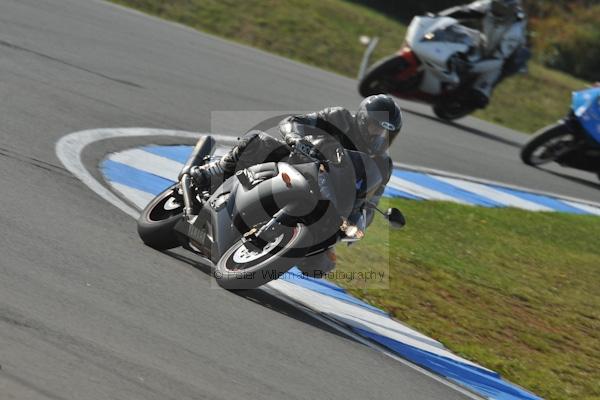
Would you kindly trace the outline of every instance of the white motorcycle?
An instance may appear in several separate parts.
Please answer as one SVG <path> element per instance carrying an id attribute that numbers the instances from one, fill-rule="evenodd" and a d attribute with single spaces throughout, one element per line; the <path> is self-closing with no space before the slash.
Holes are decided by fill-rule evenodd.
<path id="1" fill-rule="evenodd" d="M 399 52 L 376 63 L 365 72 L 359 81 L 359 92 L 364 97 L 381 93 L 388 93 L 400 98 L 420 101 L 432 104 L 434 113 L 441 119 L 452 120 L 468 115 L 476 109 L 472 103 L 466 90 L 477 76 L 492 70 L 502 69 L 502 78 L 517 72 L 522 66 L 522 60 L 517 60 L 521 65 L 517 67 L 513 61 L 505 63 L 500 59 L 491 59 L 480 63 L 485 37 L 480 31 L 463 26 L 454 18 L 439 16 L 416 16 L 411 22 L 408 28 L 404 46 Z"/>

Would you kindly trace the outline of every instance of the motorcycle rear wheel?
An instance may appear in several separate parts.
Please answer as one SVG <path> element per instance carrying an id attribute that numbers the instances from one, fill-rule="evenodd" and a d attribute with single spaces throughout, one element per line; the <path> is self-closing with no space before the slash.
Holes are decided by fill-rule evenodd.
<path id="1" fill-rule="evenodd" d="M 298 258 L 302 256 L 297 246 L 302 243 L 309 230 L 303 225 L 299 224 L 294 227 L 282 227 L 281 231 L 276 234 L 261 251 L 256 251 L 249 247 L 240 239 L 227 250 L 216 264 L 214 275 L 217 282 L 221 287 L 231 290 L 256 288 L 270 281 L 278 278 L 298 263 Z"/>
<path id="2" fill-rule="evenodd" d="M 177 222 L 181 219 L 183 211 L 183 200 L 177 191 L 177 185 L 175 184 L 158 195 L 145 207 L 137 221 L 138 234 L 144 243 L 148 246 L 158 250 L 166 250 L 178 247 L 181 245 L 174 233 L 174 228 Z"/>
<path id="3" fill-rule="evenodd" d="M 560 154 L 561 146 L 564 153 L 564 146 L 567 146 L 575 141 L 573 133 L 561 122 L 560 122 L 543 129 L 534 135 L 534 137 L 522 148 L 520 156 L 524 163 L 531 166 L 537 166 L 557 160 Z"/>
<path id="4" fill-rule="evenodd" d="M 466 116 L 473 112 L 474 108 L 470 106 L 465 105 L 458 101 L 442 101 L 433 105 L 432 109 L 434 113 L 439 119 L 447 121 L 452 121 Z"/>

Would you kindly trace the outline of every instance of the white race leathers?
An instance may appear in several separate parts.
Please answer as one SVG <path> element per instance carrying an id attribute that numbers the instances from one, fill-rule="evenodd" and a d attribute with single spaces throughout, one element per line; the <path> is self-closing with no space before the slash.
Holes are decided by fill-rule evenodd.
<path id="1" fill-rule="evenodd" d="M 474 88 L 480 91 L 490 98 L 494 83 L 499 79 L 504 61 L 509 57 L 520 47 L 525 45 L 526 39 L 526 23 L 524 19 L 519 20 L 507 23 L 498 23 L 489 11 L 489 1 L 481 1 L 482 5 L 488 7 L 486 14 L 482 21 L 483 33 L 486 39 L 484 51 L 484 57 L 489 60 L 499 60 L 500 64 L 498 68 L 482 73 L 474 83 Z"/>

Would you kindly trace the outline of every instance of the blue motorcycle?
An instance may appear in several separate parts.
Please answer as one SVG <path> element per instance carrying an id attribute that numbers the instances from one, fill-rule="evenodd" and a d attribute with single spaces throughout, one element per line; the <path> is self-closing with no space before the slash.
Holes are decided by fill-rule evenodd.
<path id="1" fill-rule="evenodd" d="M 600 87 L 594 87 L 572 93 L 572 107 L 567 117 L 555 124 L 544 128 L 538 133 L 522 148 L 521 158 L 527 165 L 538 166 L 550 162 L 556 162 L 564 166 L 592 172 L 600 175 Z"/>

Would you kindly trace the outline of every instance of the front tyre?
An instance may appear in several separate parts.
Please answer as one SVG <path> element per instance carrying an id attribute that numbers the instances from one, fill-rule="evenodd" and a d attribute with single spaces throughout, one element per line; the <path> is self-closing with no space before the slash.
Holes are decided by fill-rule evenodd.
<path id="1" fill-rule="evenodd" d="M 522 148 L 520 156 L 523 162 L 528 165 L 537 166 L 558 160 L 561 156 L 573 148 L 575 143 L 575 137 L 568 127 L 562 121 L 543 129 L 534 135 L 534 137 Z"/>
<path id="2" fill-rule="evenodd" d="M 272 236 L 262 250 L 256 250 L 246 245 L 241 239 L 234 244 L 222 255 L 215 268 L 214 276 L 218 284 L 225 289 L 253 289 L 278 278 L 299 262 L 298 258 L 303 256 L 297 245 L 303 242 L 309 230 L 303 225 L 299 224 L 294 227 L 281 226 L 277 233 Z"/>
<path id="3" fill-rule="evenodd" d="M 178 247 L 180 244 L 174 232 L 174 228 L 177 222 L 181 219 L 183 211 L 183 200 L 179 194 L 176 183 L 158 195 L 145 207 L 137 221 L 138 234 L 144 243 L 150 247 L 159 250 L 166 250 Z"/>
<path id="4" fill-rule="evenodd" d="M 395 85 L 393 81 L 393 77 L 409 66 L 407 62 L 402 56 L 394 55 L 383 59 L 374 64 L 369 68 L 360 82 L 358 90 L 361 96 L 366 97 L 373 95 L 393 92 Z"/>

